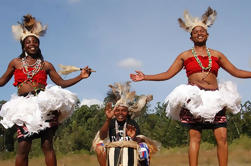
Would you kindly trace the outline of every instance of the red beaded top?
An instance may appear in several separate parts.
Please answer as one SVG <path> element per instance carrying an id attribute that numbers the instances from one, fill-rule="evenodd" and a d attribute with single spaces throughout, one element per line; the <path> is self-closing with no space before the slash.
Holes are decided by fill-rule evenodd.
<path id="1" fill-rule="evenodd" d="M 46 86 L 47 84 L 47 75 L 45 71 L 43 70 L 41 70 L 30 79 L 28 79 L 26 74 L 23 71 L 23 69 L 16 69 L 14 72 L 14 81 L 13 85 L 16 86 L 17 86 L 21 83 L 28 81 L 34 82 L 42 84 Z M 28 68 L 29 71 L 31 71 L 35 68 Z"/>
<path id="2" fill-rule="evenodd" d="M 186 70 L 187 77 L 189 77 L 191 74 L 204 71 L 202 69 L 194 57 L 191 57 L 187 59 L 184 62 L 184 67 Z M 216 76 L 218 75 L 218 71 L 220 67 L 219 65 L 219 61 L 217 57 L 212 56 L 211 59 L 212 57 L 212 66 L 210 72 L 216 75 Z M 200 60 L 203 66 L 208 66 L 209 60 L 208 61 L 208 56 L 201 56 L 199 55 L 198 57 Z M 208 71 L 207 69 L 206 71 Z"/>

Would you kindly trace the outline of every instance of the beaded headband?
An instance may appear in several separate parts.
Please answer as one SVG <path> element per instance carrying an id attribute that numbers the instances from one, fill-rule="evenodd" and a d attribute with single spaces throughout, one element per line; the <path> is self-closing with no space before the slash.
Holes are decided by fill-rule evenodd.
<path id="1" fill-rule="evenodd" d="M 203 14 L 201 18 L 196 17 L 192 17 L 189 13 L 188 11 L 184 11 L 184 22 L 180 17 L 178 20 L 180 27 L 186 31 L 190 33 L 192 32 L 193 28 L 197 26 L 201 26 L 206 29 L 212 25 L 213 25 L 214 22 L 216 18 L 217 12 L 210 7 L 208 7 L 208 8 L 204 14 Z"/>

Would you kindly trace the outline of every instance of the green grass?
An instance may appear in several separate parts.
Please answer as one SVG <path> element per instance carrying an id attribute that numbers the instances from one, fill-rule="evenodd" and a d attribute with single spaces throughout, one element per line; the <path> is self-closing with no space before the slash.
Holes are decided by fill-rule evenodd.
<path id="1" fill-rule="evenodd" d="M 188 166 L 187 147 L 176 147 L 169 149 L 162 148 L 161 151 L 152 156 L 151 163 L 152 166 L 164 166 L 168 165 L 177 166 Z M 229 166 L 251 166 L 251 138 L 246 136 L 242 136 L 241 138 L 234 141 L 229 147 Z M 74 152 L 66 154 L 67 155 L 57 153 L 58 166 L 99 166 L 95 155 L 87 151 L 77 151 L 79 152 Z M 216 150 L 216 147 L 212 144 L 206 143 L 202 143 L 199 156 L 199 166 L 213 166 L 218 165 Z M 45 166 L 44 159 L 43 155 L 36 156 L 39 150 L 35 149 L 29 161 L 29 166 Z M 0 161 L 0 166 L 13 166 L 15 161 L 14 160 L 13 153 L 9 153 L 11 159 L 3 160 Z M 34 148 L 38 148 L 35 144 Z"/>

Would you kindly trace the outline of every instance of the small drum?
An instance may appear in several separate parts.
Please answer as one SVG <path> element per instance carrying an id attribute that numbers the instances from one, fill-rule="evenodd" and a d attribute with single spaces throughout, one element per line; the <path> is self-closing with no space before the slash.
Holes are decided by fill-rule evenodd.
<path id="1" fill-rule="evenodd" d="M 108 166 L 137 166 L 138 164 L 138 145 L 136 142 L 132 141 L 119 141 L 115 142 L 112 142 L 108 143 L 105 145 L 107 153 L 107 158 Z"/>

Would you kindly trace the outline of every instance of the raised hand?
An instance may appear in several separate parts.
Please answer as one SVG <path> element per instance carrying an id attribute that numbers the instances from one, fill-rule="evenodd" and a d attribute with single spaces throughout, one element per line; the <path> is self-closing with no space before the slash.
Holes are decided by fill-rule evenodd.
<path id="1" fill-rule="evenodd" d="M 84 78 L 88 78 L 91 74 L 93 71 L 92 69 L 87 66 L 83 68 L 82 67 L 81 73 L 81 77 Z"/>
<path id="2" fill-rule="evenodd" d="M 144 72 L 138 71 L 134 71 L 137 73 L 135 74 L 130 74 L 130 78 L 134 81 L 135 81 L 135 82 L 144 80 L 145 76 L 143 73 Z"/>
<path id="3" fill-rule="evenodd" d="M 112 103 L 110 102 L 108 102 L 105 107 L 105 112 L 107 120 L 108 119 L 112 119 L 114 115 L 114 111 L 116 107 L 113 109 L 112 108 Z"/>
<path id="4" fill-rule="evenodd" d="M 128 124 L 126 130 L 126 134 L 129 136 L 133 139 L 136 135 L 136 128 L 133 126 Z"/>

